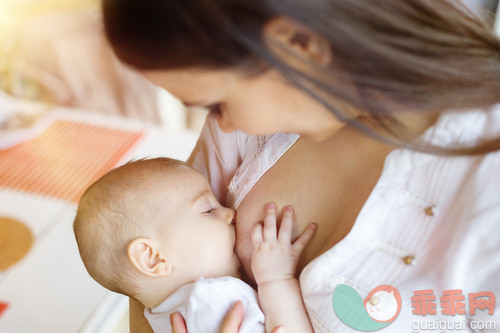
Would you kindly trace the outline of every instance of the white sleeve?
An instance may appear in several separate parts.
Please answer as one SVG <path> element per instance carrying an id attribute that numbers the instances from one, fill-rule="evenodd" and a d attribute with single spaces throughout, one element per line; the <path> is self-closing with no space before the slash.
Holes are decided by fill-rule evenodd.
<path id="1" fill-rule="evenodd" d="M 231 133 L 226 133 L 221 130 L 218 125 L 215 116 L 209 114 L 207 117 L 199 138 L 196 145 L 187 162 L 190 165 L 203 174 L 208 180 L 217 198 L 221 204 L 226 205 L 228 186 L 241 163 L 248 136 L 240 131 L 235 131 Z"/>

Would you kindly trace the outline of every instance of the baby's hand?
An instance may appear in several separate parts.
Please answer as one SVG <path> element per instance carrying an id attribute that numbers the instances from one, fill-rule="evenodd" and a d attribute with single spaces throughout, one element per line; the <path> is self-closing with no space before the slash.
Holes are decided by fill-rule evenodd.
<path id="1" fill-rule="evenodd" d="M 266 205 L 266 214 L 263 227 L 260 223 L 255 226 L 252 232 L 252 240 L 253 250 L 251 266 L 257 285 L 277 280 L 295 278 L 296 269 L 301 253 L 312 237 L 316 228 L 315 224 L 310 224 L 292 244 L 291 239 L 293 212 L 292 206 L 285 207 L 280 227 L 277 234 L 276 213 L 276 205 L 271 203 Z"/>

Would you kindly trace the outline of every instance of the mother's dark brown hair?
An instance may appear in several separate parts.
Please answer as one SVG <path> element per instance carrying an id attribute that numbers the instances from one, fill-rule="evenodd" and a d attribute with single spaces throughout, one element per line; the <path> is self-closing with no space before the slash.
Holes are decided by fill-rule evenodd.
<path id="1" fill-rule="evenodd" d="M 292 83 L 306 91 L 323 104 L 341 120 L 350 122 L 372 135 L 380 137 L 362 124 L 357 122 L 344 110 L 338 109 L 321 96 L 333 96 L 379 120 L 386 127 L 397 123 L 392 116 L 399 110 L 439 113 L 448 110 L 486 109 L 500 102 L 500 41 L 489 24 L 476 17 L 456 0 L 227 0 L 102 0 L 106 33 L 117 55 L 124 61 L 140 69 L 169 69 L 195 67 L 209 69 L 235 68 L 250 73 L 267 68 L 277 69 Z M 307 73 L 289 65 L 274 53 L 262 35 L 265 24 L 275 17 L 287 17 L 311 29 L 329 41 L 336 66 L 322 67 L 309 63 Z M 500 138 L 469 148 L 443 149 L 428 147 L 430 152 L 481 153 L 500 149 Z"/>

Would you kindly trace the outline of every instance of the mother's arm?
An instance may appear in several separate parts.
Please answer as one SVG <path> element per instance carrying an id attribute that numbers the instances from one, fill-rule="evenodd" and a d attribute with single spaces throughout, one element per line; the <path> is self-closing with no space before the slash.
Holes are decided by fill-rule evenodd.
<path id="1" fill-rule="evenodd" d="M 144 315 L 144 306 L 138 301 L 129 297 L 129 318 L 130 332 L 137 333 L 153 333 L 152 329 Z"/>

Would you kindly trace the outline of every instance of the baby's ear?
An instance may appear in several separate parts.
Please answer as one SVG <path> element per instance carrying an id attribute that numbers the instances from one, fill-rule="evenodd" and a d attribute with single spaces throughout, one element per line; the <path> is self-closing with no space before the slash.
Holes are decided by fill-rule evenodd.
<path id="1" fill-rule="evenodd" d="M 169 260 L 167 260 L 164 256 L 159 245 L 153 239 L 141 237 L 135 239 L 130 242 L 127 251 L 128 258 L 134 267 L 141 273 L 151 277 L 164 277 L 169 275 L 172 271 L 172 266 Z"/>

